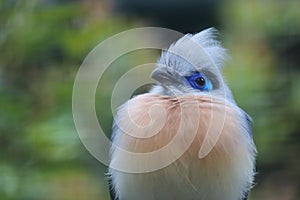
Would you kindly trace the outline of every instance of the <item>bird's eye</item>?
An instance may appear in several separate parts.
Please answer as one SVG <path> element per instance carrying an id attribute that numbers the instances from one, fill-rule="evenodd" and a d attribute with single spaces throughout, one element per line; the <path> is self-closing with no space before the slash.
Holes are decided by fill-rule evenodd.
<path id="1" fill-rule="evenodd" d="M 211 81 L 208 79 L 207 78 L 204 73 L 197 72 L 192 75 L 187 77 L 185 77 L 189 83 L 193 88 L 198 89 L 202 91 L 209 91 L 213 89 L 213 87 Z"/>
<path id="2" fill-rule="evenodd" d="M 195 81 L 196 84 L 200 87 L 204 87 L 206 83 L 206 82 L 205 78 L 201 76 L 202 77 L 198 77 Z"/>

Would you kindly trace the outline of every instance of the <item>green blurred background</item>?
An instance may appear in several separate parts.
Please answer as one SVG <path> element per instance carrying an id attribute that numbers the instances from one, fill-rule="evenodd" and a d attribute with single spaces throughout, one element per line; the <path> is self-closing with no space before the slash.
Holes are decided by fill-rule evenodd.
<path id="1" fill-rule="evenodd" d="M 87 0 L 0 0 L 0 199 L 88 199 L 107 200 L 109 196 L 105 175 L 107 168 L 92 157 L 82 145 L 76 132 L 72 116 L 72 88 L 76 73 L 85 57 L 98 43 L 115 34 L 131 28 L 146 26 L 160 26 L 174 29 L 184 32 L 196 32 L 208 27 L 213 26 L 220 30 L 220 38 L 232 57 L 224 70 L 224 74 L 240 106 L 250 114 L 254 120 L 253 129 L 258 151 L 256 184 L 250 195 L 250 200 L 300 200 L 300 58 L 300 1 L 240 1 L 226 0 L 222 1 L 168 0 L 163 1 L 121 0 L 107 1 Z M 119 70 L 108 70 L 104 79 L 98 89 L 96 98 L 99 121 L 109 136 L 112 118 L 109 107 L 111 90 L 115 82 L 126 69 L 141 64 L 155 61 L 160 52 L 150 50 L 133 53 L 123 57 L 114 64 Z"/>

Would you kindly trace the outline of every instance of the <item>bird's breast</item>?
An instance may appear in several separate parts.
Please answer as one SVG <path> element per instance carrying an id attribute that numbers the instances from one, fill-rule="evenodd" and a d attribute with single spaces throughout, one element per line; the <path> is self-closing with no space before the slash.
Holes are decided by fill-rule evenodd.
<path id="1" fill-rule="evenodd" d="M 123 199 L 140 199 L 139 194 L 154 199 L 221 199 L 236 200 L 242 197 L 244 190 L 248 189 L 252 184 L 255 147 L 247 132 L 247 126 L 244 114 L 238 107 L 228 102 L 212 98 L 208 96 L 201 96 L 189 95 L 177 97 L 173 97 L 150 94 L 144 94 L 133 98 L 121 107 L 115 120 L 114 135 L 114 144 L 112 148 L 110 171 L 113 181 L 120 197 L 129 197 Z M 135 192 L 127 192 L 136 188 Z"/>

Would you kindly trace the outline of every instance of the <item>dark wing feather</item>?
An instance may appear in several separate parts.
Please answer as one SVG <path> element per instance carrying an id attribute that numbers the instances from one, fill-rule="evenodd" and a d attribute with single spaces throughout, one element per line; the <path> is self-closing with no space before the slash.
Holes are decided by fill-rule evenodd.
<path id="1" fill-rule="evenodd" d="M 109 189 L 111 200 L 119 200 L 119 198 L 117 198 L 115 191 L 112 184 L 112 181 L 109 177 L 108 182 Z"/>
<path id="2" fill-rule="evenodd" d="M 247 125 L 248 132 L 251 138 L 253 139 L 252 126 L 251 127 L 252 121 L 252 120 L 250 116 L 246 113 L 245 112 L 245 116 L 247 123 L 248 127 Z M 241 200 L 247 200 L 248 199 L 248 195 L 249 191 L 248 190 L 245 194 L 243 199 Z"/>
<path id="3" fill-rule="evenodd" d="M 252 120 L 250 116 L 246 113 L 245 112 L 245 116 L 247 123 L 248 127 L 247 125 L 248 132 L 251 137 L 252 139 L 253 137 L 252 128 L 251 123 L 252 125 Z"/>
<path id="4" fill-rule="evenodd" d="M 248 198 L 248 196 L 249 190 L 245 195 L 243 199 L 241 200 L 247 200 Z"/>

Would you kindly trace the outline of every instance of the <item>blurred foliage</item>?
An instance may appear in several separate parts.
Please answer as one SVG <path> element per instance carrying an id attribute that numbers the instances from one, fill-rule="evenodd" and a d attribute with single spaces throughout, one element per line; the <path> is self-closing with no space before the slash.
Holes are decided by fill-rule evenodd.
<path id="1" fill-rule="evenodd" d="M 100 42 L 118 32 L 142 25 L 137 20 L 127 19 L 112 13 L 110 4 L 105 1 L 58 1 L 42 0 L 0 0 L 0 133 L 0 199 L 108 199 L 108 190 L 105 178 L 106 168 L 94 159 L 85 149 L 78 138 L 73 122 L 71 110 L 71 100 L 73 83 L 77 70 L 87 54 Z M 221 37 L 232 58 L 225 70 L 225 75 L 237 101 L 254 119 L 254 138 L 258 147 L 257 184 L 251 193 L 251 199 L 293 200 L 299 199 L 300 161 L 300 131 L 300 67 L 300 13 L 298 9 L 300 5 L 299 1 L 261 1 L 238 1 L 228 0 L 220 3 L 218 11 L 222 26 Z M 158 52 L 146 50 L 133 54 L 129 54 L 116 61 L 105 73 L 104 79 L 100 81 L 96 98 L 99 120 L 106 132 L 110 132 L 111 122 L 110 97 L 113 84 L 132 66 L 152 62 Z"/>
<path id="2" fill-rule="evenodd" d="M 0 166 L 0 199 L 108 199 L 108 191 L 104 175 L 106 171 L 104 167 L 93 159 L 84 148 L 77 136 L 72 117 L 71 108 L 71 99 L 73 83 L 76 72 L 84 58 L 94 47 L 98 43 L 111 35 L 133 26 L 132 22 L 115 17 L 110 17 L 105 9 L 105 1 L 94 8 L 87 2 L 81 1 L 69 3 L 47 3 L 47 1 L 1 1 L 0 3 L 0 102 L 1 106 L 0 113 L 0 153 L 1 157 Z"/>

